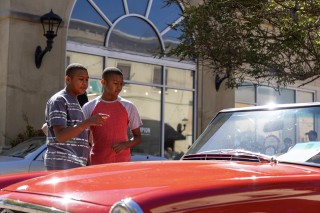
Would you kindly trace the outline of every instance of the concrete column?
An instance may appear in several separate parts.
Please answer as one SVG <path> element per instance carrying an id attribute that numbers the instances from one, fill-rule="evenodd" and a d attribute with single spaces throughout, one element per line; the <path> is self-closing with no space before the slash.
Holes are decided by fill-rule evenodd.
<path id="1" fill-rule="evenodd" d="M 0 0 L 0 35 L 1 39 L 0 48 L 0 95 L 1 99 L 0 104 L 0 149 L 5 143 L 9 144 L 10 140 L 16 138 L 18 134 L 24 132 L 27 122 L 36 129 L 40 129 L 44 121 L 44 113 L 46 102 L 50 96 L 64 87 L 64 79 L 67 30 L 70 14 L 74 4 L 75 0 Z M 58 30 L 58 34 L 54 41 L 52 50 L 44 56 L 41 67 L 37 70 L 34 60 L 36 47 L 40 45 L 43 50 L 46 46 L 46 39 L 43 35 L 43 29 L 39 18 L 46 13 L 50 12 L 51 9 L 64 20 Z"/>

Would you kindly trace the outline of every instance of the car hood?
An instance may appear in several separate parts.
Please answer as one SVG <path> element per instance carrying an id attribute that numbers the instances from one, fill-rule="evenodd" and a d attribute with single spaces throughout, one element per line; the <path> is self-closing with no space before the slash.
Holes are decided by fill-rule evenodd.
<path id="1" fill-rule="evenodd" d="M 28 193 L 66 198 L 103 205 L 111 205 L 123 198 L 130 197 L 137 201 L 140 199 L 160 199 L 154 202 L 161 202 L 161 199 L 167 199 L 171 197 L 181 197 L 194 196 L 196 190 L 204 190 L 212 188 L 223 189 L 238 187 L 246 188 L 251 187 L 258 187 L 259 181 L 263 182 L 266 187 L 278 180 L 284 184 L 288 184 L 295 177 L 300 179 L 304 176 L 319 176 L 319 170 L 308 167 L 282 164 L 270 164 L 214 161 L 153 161 L 151 162 L 142 162 L 120 163 L 92 166 L 62 171 L 45 176 L 29 180 L 9 186 L 3 190 L 8 191 L 15 191 L 21 193 Z"/>

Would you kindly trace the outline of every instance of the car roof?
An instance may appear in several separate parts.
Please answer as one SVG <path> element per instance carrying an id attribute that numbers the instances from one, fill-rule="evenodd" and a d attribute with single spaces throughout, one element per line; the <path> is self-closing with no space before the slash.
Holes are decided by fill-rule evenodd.
<path id="1" fill-rule="evenodd" d="M 320 106 L 320 102 L 312 102 L 308 103 L 303 103 L 285 104 L 274 104 L 259 106 L 246 107 L 238 108 L 230 108 L 224 109 L 218 112 L 231 112 L 238 111 L 236 112 L 243 111 L 259 111 L 264 110 L 266 111 L 278 109 L 286 109 L 295 108 L 314 107 L 318 107 Z"/>

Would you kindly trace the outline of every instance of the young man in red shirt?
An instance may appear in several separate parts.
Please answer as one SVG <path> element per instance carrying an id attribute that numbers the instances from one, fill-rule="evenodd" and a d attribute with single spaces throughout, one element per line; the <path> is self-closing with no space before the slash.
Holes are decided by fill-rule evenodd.
<path id="1" fill-rule="evenodd" d="M 141 143 L 141 136 L 140 127 L 142 123 L 137 109 L 133 103 L 119 96 L 123 86 L 123 74 L 118 68 L 110 67 L 105 69 L 102 75 L 101 83 L 103 87 L 103 94 L 100 96 L 90 101 L 83 106 L 83 111 L 86 118 L 100 113 L 109 115 L 109 116 L 102 126 L 94 126 L 90 128 L 92 136 L 92 148 L 90 154 L 90 164 L 92 165 L 108 163 L 126 162 L 131 160 L 130 148 Z M 133 137 L 129 140 L 127 133 L 128 126 L 132 133 Z"/>

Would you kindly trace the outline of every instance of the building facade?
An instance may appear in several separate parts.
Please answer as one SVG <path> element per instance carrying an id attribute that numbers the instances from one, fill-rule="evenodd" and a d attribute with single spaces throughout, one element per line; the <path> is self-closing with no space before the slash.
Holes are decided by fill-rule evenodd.
<path id="1" fill-rule="evenodd" d="M 271 101 L 281 103 L 288 103 L 316 101 L 318 88 L 315 82 L 298 89 L 294 87 L 285 89 L 279 94 L 267 87 L 258 87 L 252 84 L 245 85 L 236 90 L 226 89 L 223 84 L 217 92 L 214 83 L 214 77 L 208 68 L 200 62 L 188 61 L 180 61 L 174 58 L 161 58 L 156 54 L 161 50 L 177 45 L 181 30 L 172 30 L 170 25 L 180 22 L 183 5 L 177 4 L 165 6 L 165 0 L 141 0 L 139 4 L 134 0 L 0 0 L 0 34 L 1 40 L 0 47 L 0 92 L 2 99 L 0 103 L 0 147 L 6 145 L 10 140 L 23 131 L 27 123 L 37 128 L 41 127 L 44 121 L 44 111 L 46 102 L 50 96 L 64 87 L 65 66 L 76 61 L 88 67 L 90 78 L 88 91 L 89 100 L 101 94 L 100 80 L 103 69 L 108 66 L 118 67 L 124 72 L 125 84 L 121 95 L 135 103 L 140 113 L 144 123 L 141 129 L 143 136 L 143 143 L 134 149 L 135 152 L 165 156 L 172 159 L 186 151 L 188 147 L 204 129 L 213 116 L 220 110 L 224 108 L 266 104 Z M 53 48 L 43 58 L 41 66 L 37 68 L 34 61 L 35 50 L 38 45 L 45 49 L 46 41 L 40 20 L 41 15 L 48 13 L 51 9 L 63 20 L 54 39 Z"/>

